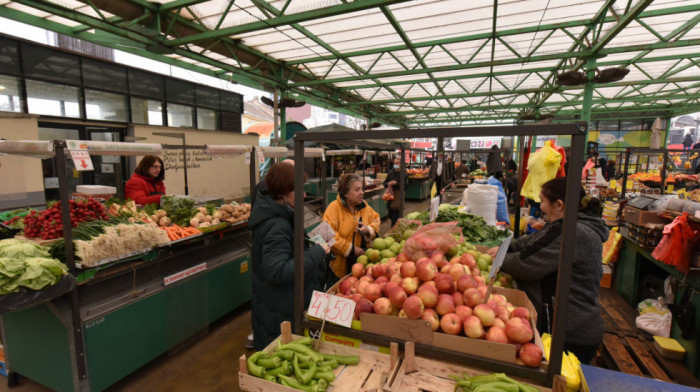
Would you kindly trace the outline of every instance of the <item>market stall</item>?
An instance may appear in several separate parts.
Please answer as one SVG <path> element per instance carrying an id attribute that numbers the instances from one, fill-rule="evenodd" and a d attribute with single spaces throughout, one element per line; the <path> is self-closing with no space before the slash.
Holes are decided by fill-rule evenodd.
<path id="1" fill-rule="evenodd" d="M 0 145 L 1 152 L 46 158 L 55 155 L 59 166 L 60 203 L 44 211 L 31 213 L 23 219 L 25 238 L 21 242 L 37 246 L 66 264 L 77 285 L 65 294 L 9 308 L 1 317 L 7 368 L 58 391 L 87 390 L 103 390 L 164 352 L 186 344 L 210 324 L 250 299 L 250 233 L 245 229 L 250 206 L 234 204 L 196 206 L 193 199 L 164 195 L 159 210 L 137 209 L 134 203 L 113 203 L 107 208 L 90 197 L 71 200 L 65 180 L 68 155 L 79 156 L 78 162 L 88 164 L 91 155 L 129 155 L 157 154 L 165 148 L 157 144 L 76 142 L 18 142 L 2 141 Z M 196 148 L 215 156 L 235 154 L 256 154 L 252 146 L 175 146 L 179 149 Z M 53 229 L 45 224 L 49 215 L 54 221 L 74 223 Z M 99 211 L 98 219 L 79 220 L 81 216 L 91 216 L 90 211 Z M 251 190 L 255 179 L 254 165 L 251 165 Z M 1 297 L 14 306 L 12 294 Z"/>
<path id="2" fill-rule="evenodd" d="M 692 150 L 670 149 L 631 148 L 626 150 L 623 160 L 622 181 L 618 191 L 623 199 L 632 191 L 638 194 L 649 189 L 658 189 L 660 194 L 677 194 L 679 190 L 689 187 L 696 187 L 698 177 L 694 172 L 695 167 L 698 163 L 698 153 Z"/>
<path id="3" fill-rule="evenodd" d="M 548 367 L 527 368 L 515 364 L 515 354 L 512 362 L 493 359 L 486 348 L 476 352 L 466 353 L 453 345 L 445 344 L 432 344 L 411 334 L 400 333 L 401 327 L 389 326 L 388 335 L 376 332 L 365 331 L 365 321 L 362 322 L 362 330 L 348 329 L 326 323 L 324 327 L 327 332 L 358 340 L 366 344 L 374 344 L 387 347 L 391 341 L 405 342 L 418 341 L 415 345 L 417 355 L 436 358 L 455 364 L 464 364 L 494 371 L 502 371 L 514 376 L 521 376 L 538 383 L 551 385 L 554 375 L 559 373 L 561 366 L 565 319 L 562 315 L 566 314 L 571 265 L 565 261 L 574 256 L 572 244 L 575 233 L 573 228 L 576 223 L 576 213 L 579 204 L 571 202 L 579 182 L 581 170 L 578 166 L 583 159 L 585 131 L 574 125 L 559 126 L 527 127 L 455 128 L 388 131 L 374 131 L 371 136 L 378 138 L 407 137 L 435 137 L 474 136 L 493 134 L 520 136 L 533 133 L 546 135 L 559 134 L 572 135 L 572 159 L 570 179 L 566 197 L 566 209 L 563 234 L 564 238 L 560 254 L 556 308 L 554 314 L 554 330 L 551 347 L 552 353 Z M 303 263 L 299 262 L 303 257 L 302 250 L 303 238 L 297 229 L 296 242 L 295 294 L 295 328 L 299 333 L 305 328 L 312 330 L 322 329 L 321 323 L 305 317 L 304 312 L 308 304 L 303 303 Z M 295 150 L 301 151 L 304 142 L 312 140 L 325 141 L 339 141 L 360 137 L 367 138 L 367 133 L 354 132 L 340 135 L 320 132 L 307 132 L 295 136 Z M 302 186 L 303 162 L 297 159 L 295 169 L 295 183 L 298 188 Z M 295 226 L 300 227 L 302 223 L 302 216 L 298 212 L 295 217 Z M 297 195 L 297 202 L 301 202 L 301 196 Z"/>

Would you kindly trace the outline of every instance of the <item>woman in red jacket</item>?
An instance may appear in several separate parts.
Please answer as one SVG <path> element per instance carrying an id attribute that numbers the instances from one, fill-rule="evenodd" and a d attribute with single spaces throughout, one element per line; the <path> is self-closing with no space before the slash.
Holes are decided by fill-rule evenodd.
<path id="1" fill-rule="evenodd" d="M 165 187 L 163 182 L 164 176 L 164 170 L 162 158 L 156 156 L 146 155 L 139 163 L 132 177 L 127 181 L 125 189 L 125 197 L 132 200 L 139 205 L 144 205 L 153 203 L 160 204 L 161 196 L 165 194 Z"/>

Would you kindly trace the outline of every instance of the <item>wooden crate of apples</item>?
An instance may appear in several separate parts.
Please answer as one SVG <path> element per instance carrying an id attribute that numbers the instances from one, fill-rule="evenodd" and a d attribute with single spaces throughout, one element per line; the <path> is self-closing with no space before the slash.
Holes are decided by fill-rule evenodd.
<path id="1" fill-rule="evenodd" d="M 352 266 L 352 273 L 341 280 L 331 291 L 356 301 L 355 318 L 362 319 L 362 330 L 383 334 L 397 333 L 401 330 L 406 330 L 406 319 L 428 321 L 432 335 L 420 342 L 468 353 L 519 363 L 534 367 L 540 366 L 542 358 L 542 351 L 535 325 L 537 314 L 524 292 L 494 286 L 492 295 L 485 301 L 488 288 L 486 280 L 491 266 L 491 257 L 479 251 L 486 249 L 465 243 L 442 250 L 437 250 L 418 260 L 410 260 L 402 250 L 406 240 L 397 243 L 393 238 L 376 239 L 371 249 Z M 374 316 L 360 317 L 364 312 L 393 317 L 377 321 Z M 509 284 L 508 278 L 503 276 L 499 282 Z M 379 326 L 377 331 L 369 331 L 375 323 Z M 390 325 L 400 320 L 404 325 Z M 365 320 L 373 321 L 370 326 Z"/>

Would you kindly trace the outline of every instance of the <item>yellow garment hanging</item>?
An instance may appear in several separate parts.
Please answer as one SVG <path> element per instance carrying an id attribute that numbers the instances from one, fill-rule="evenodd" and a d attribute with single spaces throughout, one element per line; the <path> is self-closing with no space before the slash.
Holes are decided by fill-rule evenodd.
<path id="1" fill-rule="evenodd" d="M 521 195 L 540 203 L 539 195 L 543 184 L 555 177 L 560 165 L 562 159 L 561 154 L 556 151 L 551 145 L 551 141 L 547 140 L 542 148 L 530 156 L 528 164 L 528 175 L 522 188 Z"/>

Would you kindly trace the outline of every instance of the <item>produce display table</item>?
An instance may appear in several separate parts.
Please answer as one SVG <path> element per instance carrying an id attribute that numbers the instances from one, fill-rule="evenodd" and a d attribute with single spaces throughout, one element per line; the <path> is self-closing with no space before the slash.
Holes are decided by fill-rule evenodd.
<path id="1" fill-rule="evenodd" d="M 427 199 L 430 195 L 430 180 L 427 178 L 422 178 L 418 179 L 410 177 L 406 185 L 405 196 L 407 200 L 423 200 Z"/>
<path id="2" fill-rule="evenodd" d="M 251 296 L 250 260 L 250 233 L 247 229 L 233 228 L 206 234 L 188 243 L 180 243 L 158 249 L 157 257 L 148 261 L 138 260 L 99 271 L 79 285 L 81 326 L 84 330 L 88 375 L 87 380 L 79 380 L 76 363 L 73 340 L 70 302 L 67 296 L 25 310 L 3 314 L 1 320 L 4 333 L 3 342 L 10 369 L 50 388 L 59 391 L 88 390 L 103 390 L 163 353 L 187 342 L 208 327 L 213 322 L 249 300 Z"/>
<path id="3" fill-rule="evenodd" d="M 618 261 L 614 267 L 613 288 L 635 309 L 639 300 L 638 296 L 641 290 L 641 281 L 645 275 L 654 275 L 662 277 L 666 275 L 671 275 L 682 281 L 685 276 L 674 267 L 659 261 L 652 257 L 652 250 L 643 248 L 627 238 L 623 238 L 623 244 Z M 700 377 L 700 349 L 697 339 L 687 340 L 682 338 L 680 329 L 674 319 L 670 337 L 676 339 L 686 350 L 684 364 L 696 377 Z M 700 289 L 700 280 L 696 275 L 689 275 L 686 281 L 688 285 L 686 289 Z M 691 302 L 691 307 L 697 316 L 700 312 L 700 297 L 694 296 Z M 676 292 L 676 304 L 679 304 L 683 288 Z M 700 319 L 696 318 L 696 329 L 700 327 Z"/>

